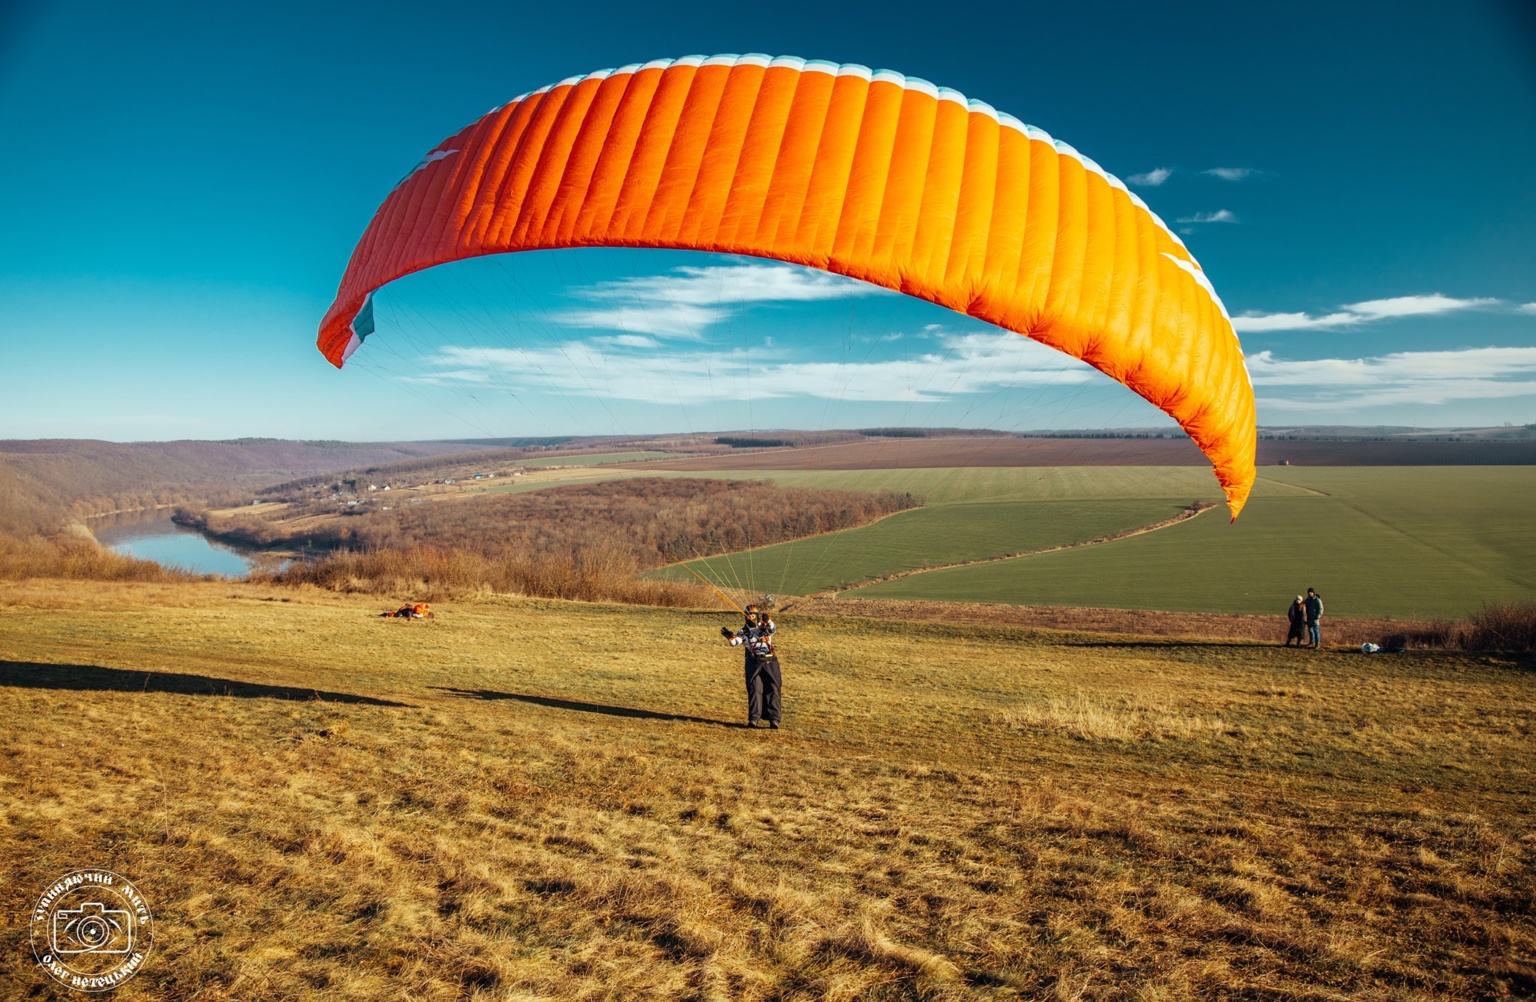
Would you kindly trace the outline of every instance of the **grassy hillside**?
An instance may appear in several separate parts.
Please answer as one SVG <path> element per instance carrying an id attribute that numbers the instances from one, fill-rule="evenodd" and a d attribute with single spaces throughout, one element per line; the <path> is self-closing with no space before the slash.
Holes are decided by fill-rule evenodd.
<path id="1" fill-rule="evenodd" d="M 1536 595 L 1536 529 L 1530 498 L 1536 497 L 1536 467 L 1413 467 L 1344 469 L 1265 468 L 1263 485 L 1235 525 L 1218 518 L 1200 518 L 1149 534 L 1097 546 L 919 575 L 858 589 L 854 594 L 867 597 L 1280 614 L 1290 596 L 1309 586 L 1318 588 L 1335 615 L 1461 616 L 1487 602 L 1528 599 Z"/>
<path id="2" fill-rule="evenodd" d="M 1536 849 L 1531 845 L 1533 678 L 1529 665 L 1438 653 L 1388 658 L 1243 645 L 1140 643 L 1034 631 L 785 618 L 786 731 L 743 731 L 738 657 L 713 635 L 723 615 L 502 600 L 443 608 L 430 624 L 376 619 L 377 604 L 318 592 L 272 594 L 243 585 L 30 585 L 8 589 L 0 622 L 0 712 L 5 715 L 0 908 L 22 916 L 48 881 L 78 866 L 107 866 L 133 879 L 156 911 L 156 952 L 118 999 L 802 999 L 1493 998 L 1536 992 Z M 46 996 L 18 923 L 0 928 L 0 997 Z"/>
<path id="3" fill-rule="evenodd" d="M 714 476 L 767 478 L 782 486 L 793 486 L 909 492 L 927 499 L 925 508 L 896 515 L 869 526 L 815 538 L 694 562 L 689 565 L 719 583 L 754 590 L 803 595 L 893 573 L 1079 543 L 1170 519 L 1195 501 L 1220 499 L 1221 492 L 1208 471 L 1187 467 L 1117 467 L 1071 467 L 908 469 L 853 471 L 719 471 Z M 1259 485 L 1255 496 L 1305 495 L 1304 490 L 1285 483 L 1265 481 Z M 673 570 L 667 575 L 686 580 L 686 571 Z"/>

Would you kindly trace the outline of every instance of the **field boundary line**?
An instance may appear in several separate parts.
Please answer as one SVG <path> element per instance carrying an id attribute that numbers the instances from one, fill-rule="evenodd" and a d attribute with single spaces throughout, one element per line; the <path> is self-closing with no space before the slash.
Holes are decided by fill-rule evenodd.
<path id="1" fill-rule="evenodd" d="M 1332 498 L 1334 495 L 1328 492 L 1274 476 L 1261 476 L 1261 479 L 1267 480 L 1273 483 L 1281 484 L 1296 489 L 1301 490 L 1313 495 Z"/>
<path id="2" fill-rule="evenodd" d="M 1193 519 L 1205 511 L 1218 507 L 1220 503 L 1212 501 L 1197 501 L 1171 518 L 1152 524 L 1108 534 L 1087 540 L 1031 550 L 895 572 L 843 587 L 828 589 L 814 594 L 809 598 L 834 598 L 839 594 L 876 584 L 930 572 L 1014 559 L 1021 557 L 1107 543 L 1163 529 Z"/>

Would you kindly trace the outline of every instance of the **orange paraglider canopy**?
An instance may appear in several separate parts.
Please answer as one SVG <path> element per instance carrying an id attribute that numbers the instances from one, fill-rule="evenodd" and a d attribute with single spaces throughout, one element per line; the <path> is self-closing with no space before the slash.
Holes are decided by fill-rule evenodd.
<path id="1" fill-rule="evenodd" d="M 318 347 L 338 368 L 373 329 L 371 294 L 393 279 L 442 263 L 486 254 L 583 246 L 631 246 L 715 251 L 776 259 L 844 275 L 908 294 L 1016 332 L 1088 362 L 1171 415 L 1211 460 L 1235 519 L 1253 485 L 1256 430 L 1253 393 L 1237 338 L 1222 303 L 1182 242 L 1123 184 L 1066 144 L 957 92 L 892 72 L 801 59 L 746 55 L 662 60 L 568 79 L 497 108 L 433 149 L 385 200 L 359 242 L 320 330 Z"/>

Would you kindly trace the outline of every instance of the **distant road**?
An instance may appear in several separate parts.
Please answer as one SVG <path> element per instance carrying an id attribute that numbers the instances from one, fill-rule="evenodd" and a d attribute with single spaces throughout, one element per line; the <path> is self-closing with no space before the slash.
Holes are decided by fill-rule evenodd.
<path id="1" fill-rule="evenodd" d="M 735 452 L 644 464 L 649 470 L 846 470 L 963 467 L 1067 466 L 1161 466 L 1208 465 L 1208 461 L 1188 438 L 1142 439 L 964 437 L 881 439 L 825 446 Z M 1259 441 L 1258 465 L 1271 466 L 1286 460 L 1297 466 L 1536 465 L 1536 441 L 1502 442 L 1371 441 Z"/>

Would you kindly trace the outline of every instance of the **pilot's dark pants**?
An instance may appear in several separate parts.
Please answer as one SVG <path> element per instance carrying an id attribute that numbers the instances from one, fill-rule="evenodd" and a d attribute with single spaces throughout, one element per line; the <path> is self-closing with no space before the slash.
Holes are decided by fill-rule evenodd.
<path id="1" fill-rule="evenodd" d="M 745 682 L 747 694 L 749 723 L 755 724 L 764 719 L 776 723 L 780 721 L 781 707 L 781 673 L 779 661 L 776 655 L 759 657 L 748 654 L 745 663 Z"/>

